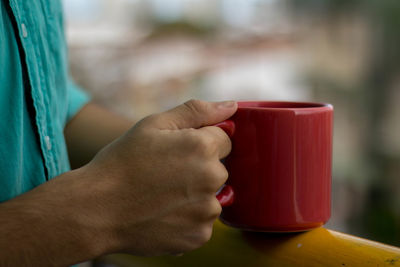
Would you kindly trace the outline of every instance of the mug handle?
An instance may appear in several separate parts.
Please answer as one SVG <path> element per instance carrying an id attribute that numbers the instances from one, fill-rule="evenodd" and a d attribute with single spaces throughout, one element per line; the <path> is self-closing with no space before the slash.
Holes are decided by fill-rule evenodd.
<path id="1" fill-rule="evenodd" d="M 218 192 L 217 191 L 216 197 L 222 207 L 226 207 L 232 205 L 234 201 L 234 193 L 233 188 L 229 185 L 223 185 Z M 221 128 L 230 138 L 232 137 L 235 131 L 235 125 L 233 121 L 231 120 L 226 120 L 224 121 L 219 123 L 213 126 L 215 126 Z"/>

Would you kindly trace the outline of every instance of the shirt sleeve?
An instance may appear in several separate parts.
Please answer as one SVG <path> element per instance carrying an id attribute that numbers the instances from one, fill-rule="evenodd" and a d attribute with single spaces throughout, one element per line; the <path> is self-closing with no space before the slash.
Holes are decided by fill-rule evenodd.
<path id="1" fill-rule="evenodd" d="M 68 95 L 68 105 L 67 118 L 67 122 L 75 115 L 79 112 L 82 107 L 90 101 L 90 95 L 77 85 L 76 86 L 75 82 L 69 78 L 67 91 Z"/>

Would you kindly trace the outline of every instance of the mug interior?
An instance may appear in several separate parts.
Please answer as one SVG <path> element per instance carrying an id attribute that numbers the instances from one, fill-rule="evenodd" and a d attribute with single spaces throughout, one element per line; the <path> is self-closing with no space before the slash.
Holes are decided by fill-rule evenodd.
<path id="1" fill-rule="evenodd" d="M 277 109 L 299 109 L 316 108 L 327 107 L 330 105 L 328 104 L 322 103 L 300 102 L 295 102 L 273 101 L 245 101 L 243 102 L 238 102 L 238 106 L 241 108 L 256 108 Z"/>

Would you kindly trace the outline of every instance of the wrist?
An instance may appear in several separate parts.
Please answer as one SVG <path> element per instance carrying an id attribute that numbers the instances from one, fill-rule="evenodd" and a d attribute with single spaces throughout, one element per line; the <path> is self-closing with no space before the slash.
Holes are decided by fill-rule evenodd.
<path id="1" fill-rule="evenodd" d="M 113 197 L 111 182 L 111 174 L 107 172 L 103 172 L 98 168 L 88 164 L 67 174 L 74 180 L 71 184 L 73 195 L 71 202 L 67 203 L 70 216 L 79 232 L 82 248 L 88 251 L 93 258 L 103 255 L 117 252 L 120 247 L 120 240 L 117 235 L 118 229 L 114 211 L 110 205 Z"/>
<path id="2" fill-rule="evenodd" d="M 93 258 L 113 252 L 115 245 L 113 230 L 108 214 L 106 205 L 104 204 L 105 198 L 105 191 L 100 182 L 101 176 L 92 172 L 85 166 L 67 173 L 65 175 L 68 180 L 71 195 L 65 198 L 59 205 L 66 206 L 65 212 L 65 216 L 69 222 L 68 222 L 76 231 L 79 246 L 82 251 L 86 251 L 91 258 Z"/>
<path id="3" fill-rule="evenodd" d="M 0 249 L 5 253 L 0 260 L 10 261 L 10 266 L 23 266 L 27 265 L 44 266 L 66 266 L 95 258 L 108 252 L 112 243 L 107 241 L 107 232 L 101 231 L 97 224 L 91 221 L 91 213 L 97 212 L 92 200 L 96 196 L 90 194 L 90 190 L 87 185 L 88 180 L 85 173 L 80 170 L 65 173 L 34 189 L 18 197 L 0 205 L 0 237 Z M 86 197 L 82 199 L 78 199 L 82 196 Z M 20 258 L 21 253 L 24 257 Z"/>

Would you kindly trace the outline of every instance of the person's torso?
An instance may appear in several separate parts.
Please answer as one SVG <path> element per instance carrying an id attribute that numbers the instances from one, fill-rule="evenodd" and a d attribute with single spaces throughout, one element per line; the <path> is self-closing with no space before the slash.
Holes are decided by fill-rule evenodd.
<path id="1" fill-rule="evenodd" d="M 0 202 L 7 200 L 25 192 L 70 169 L 63 131 L 68 112 L 67 89 L 68 81 L 66 51 L 63 28 L 61 1 L 55 0 L 1 0 L 0 5 L 0 153 Z"/>

